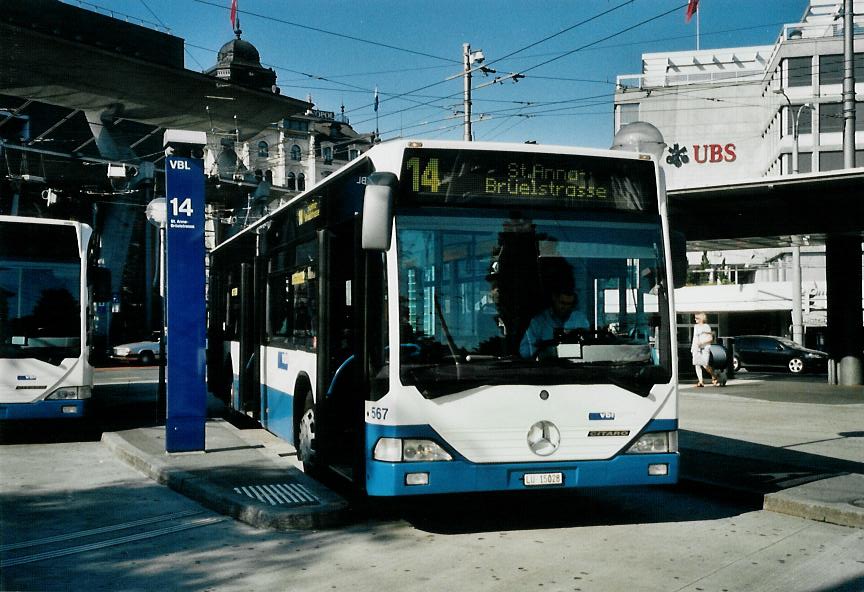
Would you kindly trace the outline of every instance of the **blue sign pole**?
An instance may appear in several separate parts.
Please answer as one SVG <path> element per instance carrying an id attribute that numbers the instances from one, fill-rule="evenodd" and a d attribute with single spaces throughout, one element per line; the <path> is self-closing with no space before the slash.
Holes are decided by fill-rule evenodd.
<path id="1" fill-rule="evenodd" d="M 166 452 L 201 451 L 205 449 L 206 397 L 205 374 L 205 306 L 204 187 L 203 160 L 170 156 L 166 160 L 166 256 L 167 362 L 166 373 L 167 385 Z"/>

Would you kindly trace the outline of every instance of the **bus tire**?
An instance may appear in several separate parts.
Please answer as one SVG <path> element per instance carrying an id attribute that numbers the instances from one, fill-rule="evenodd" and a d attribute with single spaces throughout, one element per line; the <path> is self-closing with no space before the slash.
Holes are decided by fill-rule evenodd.
<path id="1" fill-rule="evenodd" d="M 304 472 L 311 475 L 319 470 L 320 461 L 318 452 L 316 448 L 315 436 L 316 430 L 316 418 L 314 401 L 312 393 L 307 393 L 302 412 L 298 424 L 298 442 L 297 451 L 299 460 L 303 463 Z"/>

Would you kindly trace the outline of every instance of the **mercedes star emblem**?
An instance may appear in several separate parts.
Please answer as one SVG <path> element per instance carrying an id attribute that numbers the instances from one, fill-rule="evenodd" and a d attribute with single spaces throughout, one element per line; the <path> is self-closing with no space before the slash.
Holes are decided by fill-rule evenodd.
<path id="1" fill-rule="evenodd" d="M 529 430 L 527 436 L 527 442 L 532 452 L 541 456 L 547 456 L 553 453 L 559 447 L 560 441 L 560 433 L 557 427 L 551 422 L 543 420 L 533 424 Z"/>

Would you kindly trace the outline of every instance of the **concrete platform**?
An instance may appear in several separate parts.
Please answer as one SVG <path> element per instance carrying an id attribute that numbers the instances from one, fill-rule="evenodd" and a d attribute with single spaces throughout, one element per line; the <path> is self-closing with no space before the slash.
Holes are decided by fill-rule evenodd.
<path id="1" fill-rule="evenodd" d="M 165 453 L 165 427 L 148 427 L 102 434 L 102 443 L 118 457 L 155 480 L 217 512 L 230 516 L 256 527 L 282 530 L 327 528 L 342 525 L 348 520 L 349 511 L 348 504 L 344 499 L 307 476 L 295 466 L 290 457 L 282 457 L 276 448 L 266 446 L 266 440 L 261 440 L 263 430 L 239 430 L 226 421 L 217 419 L 207 421 L 205 434 L 206 452 Z"/>

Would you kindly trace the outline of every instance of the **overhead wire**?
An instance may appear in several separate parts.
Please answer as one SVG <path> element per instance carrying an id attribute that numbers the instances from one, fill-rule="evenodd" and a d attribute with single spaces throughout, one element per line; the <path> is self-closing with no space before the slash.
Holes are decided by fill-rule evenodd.
<path id="1" fill-rule="evenodd" d="M 633 25 L 624 28 L 602 38 L 586 44 L 529 67 L 520 70 L 519 75 L 536 69 L 547 65 L 572 54 L 611 39 L 649 23 L 658 20 L 682 9 L 681 5 L 674 8 L 663 12 L 643 20 Z M 367 119 L 357 123 L 358 125 L 371 120 Z M 407 108 L 396 112 L 397 113 L 403 112 L 411 108 Z M 460 93 L 456 93 L 450 97 L 456 98 Z M 623 4 L 615 7 L 615 9 L 620 8 Z M 530 46 L 535 46 L 535 43 Z"/>
<path id="2" fill-rule="evenodd" d="M 637 27 L 677 11 L 681 7 L 677 7 L 669 11 L 665 12 L 608 36 L 564 53 L 558 54 L 553 58 L 535 65 L 523 71 L 527 71 L 535 69 L 572 54 L 589 48 Z M 453 99 L 460 95 L 455 94 L 444 97 L 432 97 L 430 101 L 411 101 L 405 97 L 414 93 L 410 92 L 397 94 L 385 93 L 385 95 L 390 94 L 389 100 L 399 98 L 414 102 L 413 106 L 387 114 L 392 115 L 421 107 L 427 107 L 451 111 L 453 107 L 437 105 L 437 101 L 445 101 Z M 498 62 L 510 57 L 579 26 L 632 3 L 634 0 L 627 1 L 564 29 L 552 35 L 547 36 L 540 40 L 523 47 L 496 60 Z M 353 92 L 373 92 L 369 89 L 366 89 L 352 85 L 347 85 L 330 77 L 323 77 L 284 68 L 280 68 L 314 79 L 320 80 L 334 84 L 345 85 L 352 88 Z M 339 36 L 343 35 L 314 27 L 310 27 L 284 20 L 248 12 L 254 15 L 286 24 L 300 26 L 316 31 Z M 217 5 L 203 0 L 194 0 L 204 4 Z M 407 49 L 383 44 L 393 49 L 404 50 Z M 365 41 L 361 39 L 351 36 L 343 36 L 351 39 Z M 349 113 L 364 108 L 360 107 L 348 110 Z M 427 85 L 424 89 L 445 82 L 441 81 L 432 85 Z M 369 122 L 370 118 L 357 123 L 359 124 Z M 446 60 L 455 63 L 457 60 Z M 552 77 L 544 77 L 548 79 L 555 79 Z M 477 98 L 478 102 L 484 100 Z M 414 53 L 414 50 L 406 50 Z M 320 90 L 327 90 L 325 87 Z"/>
<path id="3" fill-rule="evenodd" d="M 322 33 L 338 36 L 357 41 L 377 45 L 391 49 L 413 53 L 453 63 L 459 63 L 458 61 L 405 48 L 373 42 L 367 39 L 342 34 L 281 19 L 255 13 L 245 10 L 242 14 L 246 14 L 288 25 L 295 26 Z M 554 58 L 534 65 L 522 72 L 533 70 L 579 51 L 588 50 L 592 48 L 600 49 L 607 46 L 596 47 L 598 44 L 631 30 L 637 27 L 677 11 L 681 7 L 677 7 L 669 11 L 657 15 L 618 32 L 593 42 L 563 53 L 556 54 Z M 495 62 L 499 62 L 514 56 L 519 53 L 560 35 L 578 26 L 605 14 L 630 4 L 635 0 L 629 0 L 600 13 L 537 41 L 499 58 Z M 415 101 L 415 105 L 393 113 L 387 113 L 391 115 L 423 107 L 452 111 L 453 107 L 434 104 L 437 102 L 451 100 L 460 95 L 456 93 L 445 97 L 429 97 L 432 101 Z M 350 85 L 333 79 L 334 77 L 323 77 L 280 67 L 280 69 L 293 72 L 306 77 L 349 88 L 348 92 L 365 93 L 371 93 L 371 90 L 355 85 Z M 550 104 L 549 102 L 539 101 L 496 101 L 523 105 L 527 104 L 536 105 Z M 404 100 L 411 92 L 406 93 L 381 93 L 386 95 L 391 94 L 387 100 L 399 98 Z M 694 100 L 730 101 L 728 99 L 722 99 L 714 97 L 693 97 Z M 224 7 L 205 0 L 195 0 L 196 2 L 224 9 Z M 562 77 L 542 77 L 535 74 L 531 77 L 551 80 L 567 80 Z M 476 102 L 497 102 L 491 99 L 476 98 Z M 537 112 L 528 116 L 549 116 L 544 112 Z M 720 85 L 712 84 L 712 89 L 730 86 L 725 84 Z M 749 82 L 745 84 L 764 84 L 763 80 Z M 511 116 L 524 119 L 524 115 L 520 113 Z M 445 81 L 422 87 L 429 88 Z M 588 105 L 579 105 L 571 108 L 583 108 Z M 434 66 L 427 69 L 446 67 L 447 66 Z M 145 1 L 141 0 L 145 7 L 150 10 Z M 593 81 L 599 83 L 611 83 L 607 81 Z M 201 49 L 212 51 L 211 49 L 199 47 Z M 348 110 L 355 111 L 363 107 Z M 757 28 L 764 25 L 759 25 L 751 28 Z M 320 90 L 330 90 L 325 87 Z M 355 75 L 343 75 L 347 77 Z M 583 98 L 574 100 L 586 100 Z M 362 123 L 369 121 L 365 119 Z M 164 27 L 164 23 L 159 23 Z"/>
<path id="4" fill-rule="evenodd" d="M 291 21 L 270 15 L 265 15 L 248 10 L 238 10 L 238 14 L 251 16 L 278 23 L 302 29 L 312 31 L 371 45 L 443 61 L 461 64 L 460 60 L 438 56 L 428 53 L 397 46 L 359 37 L 299 23 Z M 195 2 L 225 10 L 229 10 L 223 5 L 210 0 L 192 0 Z"/>

